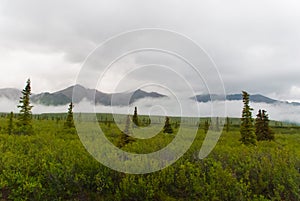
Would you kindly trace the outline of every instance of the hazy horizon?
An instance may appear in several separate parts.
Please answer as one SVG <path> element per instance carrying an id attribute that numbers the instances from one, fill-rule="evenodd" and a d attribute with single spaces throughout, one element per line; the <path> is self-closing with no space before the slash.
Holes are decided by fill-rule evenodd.
<path id="1" fill-rule="evenodd" d="M 101 44 L 108 39 L 119 34 L 133 30 L 151 28 L 169 30 L 183 35 L 197 43 L 213 61 L 216 66 L 224 85 L 227 94 L 236 93 L 244 90 L 252 94 L 262 94 L 275 99 L 293 101 L 300 101 L 300 85 L 299 81 L 300 67 L 300 27 L 300 3 L 296 1 L 276 2 L 270 0 L 245 2 L 205 1 L 207 2 L 192 1 L 186 2 L 169 0 L 162 2 L 133 0 L 128 2 L 117 0 L 113 2 L 93 1 L 88 3 L 75 1 L 51 1 L 47 2 L 34 0 L 24 2 L 1 0 L 0 6 L 0 62 L 2 77 L 0 81 L 0 88 L 12 87 L 20 89 L 24 87 L 27 78 L 31 78 L 33 84 L 32 93 L 39 93 L 45 90 L 52 92 L 62 89 L 67 86 L 74 85 L 87 57 Z M 127 56 L 115 63 L 110 72 L 103 77 L 104 83 L 99 89 L 104 92 L 114 92 L 116 83 L 123 79 L 130 69 L 147 64 L 163 64 L 169 67 L 175 68 L 180 75 L 187 75 L 189 83 L 196 88 L 196 93 L 203 92 L 201 80 L 196 79 L 184 64 L 179 60 L 166 54 L 148 51 L 135 53 Z M 129 89 L 144 80 L 153 81 L 153 74 L 162 79 L 167 76 L 166 72 L 154 70 L 156 66 L 150 66 L 147 71 L 135 72 L 128 76 L 122 87 Z M 216 74 L 209 74 L 209 69 L 202 68 L 202 74 L 207 74 L 205 82 L 215 79 Z M 106 58 L 96 62 L 95 68 L 102 68 L 100 64 L 111 57 L 115 51 L 106 52 Z M 175 83 L 173 90 L 182 93 L 186 92 L 173 79 L 174 75 L 167 80 Z M 114 46 L 115 50 L 124 48 L 125 43 L 119 43 Z M 193 56 L 193 51 L 187 51 L 187 56 Z M 90 77 L 86 77 L 87 83 Z M 136 38 L 141 40 L 142 36 Z"/>
<path id="2" fill-rule="evenodd" d="M 183 101 L 186 105 L 197 104 L 199 108 L 199 112 L 200 116 L 195 111 L 191 110 L 185 111 L 184 115 L 182 115 L 180 109 L 175 101 L 167 98 L 159 98 L 155 99 L 149 98 L 144 98 L 128 106 L 106 106 L 98 104 L 96 106 L 85 100 L 75 105 L 74 112 L 91 113 L 95 112 L 100 113 L 127 114 L 133 114 L 134 107 L 138 106 L 138 113 L 141 115 L 176 116 L 195 117 L 228 117 L 240 118 L 243 105 L 242 101 L 226 101 L 226 113 L 218 108 L 222 108 L 223 101 L 218 101 L 213 104 L 214 108 L 213 112 L 211 111 L 212 107 L 212 103 L 210 102 L 205 103 L 195 102 L 192 100 L 187 99 Z M 275 104 L 275 105 L 263 103 L 256 103 L 250 102 L 250 106 L 254 109 L 251 113 L 254 119 L 258 110 L 263 109 L 267 111 L 271 120 L 273 120 L 300 123 L 300 106 L 294 106 L 282 104 Z M 69 104 L 57 106 L 48 106 L 37 104 L 31 104 L 34 106 L 32 110 L 33 114 L 54 113 L 66 113 Z M 17 114 L 20 110 L 17 108 L 18 102 L 9 100 L 4 98 L 0 98 L 0 112 L 8 113 L 12 111 Z"/>

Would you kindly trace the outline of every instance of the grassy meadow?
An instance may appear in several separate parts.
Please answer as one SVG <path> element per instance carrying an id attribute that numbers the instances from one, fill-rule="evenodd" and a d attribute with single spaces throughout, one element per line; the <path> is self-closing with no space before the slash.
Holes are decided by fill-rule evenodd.
<path id="1" fill-rule="evenodd" d="M 206 118 L 201 118 L 196 137 L 188 151 L 174 164 L 160 171 L 152 173 L 135 175 L 122 173 L 111 169 L 103 165 L 93 158 L 87 151 L 74 130 L 64 128 L 65 114 L 51 114 L 35 115 L 33 121 L 34 135 L 7 135 L 8 118 L 2 113 L 0 120 L 0 200 L 111 200 L 138 201 L 155 200 L 178 201 L 193 200 L 258 200 L 286 200 L 295 201 L 300 200 L 300 127 L 290 124 L 271 121 L 270 125 L 275 133 L 275 141 L 259 141 L 256 146 L 245 146 L 240 143 L 239 119 L 230 118 L 229 130 L 224 129 L 216 146 L 207 158 L 202 159 L 198 157 L 199 151 L 206 136 L 203 125 Z M 179 128 L 188 133 L 192 129 L 189 127 L 197 125 L 198 119 L 192 118 L 190 122 L 180 122 L 179 118 L 172 117 L 171 122 L 175 134 L 166 134 L 161 131 L 150 139 L 137 139 L 121 148 L 126 152 L 142 154 L 155 152 L 170 144 L 175 137 Z M 99 114 L 97 124 L 101 127 L 107 138 L 112 144 L 116 145 L 121 131 L 114 122 L 111 115 L 105 114 Z M 147 128 L 151 131 L 155 131 L 157 126 L 164 121 L 164 117 L 156 117 Z M 146 122 L 150 121 L 145 117 L 140 116 Z M 118 124 L 125 125 L 121 120 Z M 128 164 L 135 166 L 140 164 Z M 183 144 L 185 139 L 181 139 Z"/>

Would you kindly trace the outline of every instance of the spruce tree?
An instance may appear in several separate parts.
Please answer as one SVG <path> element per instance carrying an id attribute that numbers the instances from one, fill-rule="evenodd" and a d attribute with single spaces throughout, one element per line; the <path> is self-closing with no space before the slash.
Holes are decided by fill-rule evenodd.
<path id="1" fill-rule="evenodd" d="M 253 110 L 249 105 L 249 95 L 247 92 L 243 91 L 243 101 L 244 105 L 242 113 L 241 124 L 240 131 L 241 135 L 241 139 L 240 140 L 243 144 L 248 145 L 255 145 L 256 143 L 256 138 L 253 127 L 252 110 Z"/>
<path id="2" fill-rule="evenodd" d="M 9 135 L 13 134 L 14 127 L 13 122 L 14 115 L 12 111 L 9 116 L 8 121 L 7 131 Z"/>
<path id="3" fill-rule="evenodd" d="M 137 111 L 137 107 L 135 107 L 134 112 L 134 116 L 133 114 L 132 120 L 135 126 L 139 126 L 138 116 Z"/>
<path id="4" fill-rule="evenodd" d="M 270 129 L 269 124 L 269 119 L 266 111 L 264 110 L 259 110 L 255 123 L 256 132 L 255 132 L 258 141 L 267 140 L 274 140 L 274 132 Z"/>
<path id="5" fill-rule="evenodd" d="M 173 130 L 171 126 L 169 117 L 166 117 L 165 122 L 165 124 L 163 129 L 163 133 L 168 133 L 169 134 L 173 133 Z"/>
<path id="6" fill-rule="evenodd" d="M 267 131 L 268 131 L 267 134 L 267 140 L 274 140 L 275 138 L 275 136 L 273 130 L 270 128 L 269 123 L 269 118 L 267 113 L 264 109 L 263 111 L 263 114 L 264 126 Z"/>
<path id="7" fill-rule="evenodd" d="M 74 106 L 72 102 L 69 104 L 69 106 L 67 116 L 65 124 L 64 123 L 65 128 L 75 128 L 73 114 L 73 110 Z"/>
<path id="8" fill-rule="evenodd" d="M 259 110 L 257 116 L 256 114 L 255 125 L 255 133 L 257 137 L 258 142 L 259 141 L 264 139 L 264 125 L 263 118 L 261 110 Z"/>
<path id="9" fill-rule="evenodd" d="M 33 133 L 32 122 L 32 113 L 31 111 L 33 107 L 30 103 L 31 87 L 31 82 L 29 78 L 25 87 L 22 91 L 22 97 L 20 97 L 20 102 L 19 100 L 20 105 L 18 105 L 18 108 L 20 108 L 20 113 L 18 119 L 19 120 L 18 123 L 19 134 L 29 134 Z"/>

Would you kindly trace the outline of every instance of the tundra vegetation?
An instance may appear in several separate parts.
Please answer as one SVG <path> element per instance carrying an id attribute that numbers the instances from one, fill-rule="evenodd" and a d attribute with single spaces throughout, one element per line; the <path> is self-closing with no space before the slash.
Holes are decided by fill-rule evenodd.
<path id="1" fill-rule="evenodd" d="M 29 98 L 30 92 L 30 80 L 24 89 L 20 104 L 20 113 L 0 114 L 0 200 L 121 200 L 128 201 L 167 200 L 172 201 L 179 200 L 229 200 L 255 200 L 259 201 L 274 200 L 288 200 L 295 201 L 300 200 L 300 127 L 290 123 L 271 121 L 264 110 L 258 111 L 257 118 L 253 121 L 248 94 L 244 93 L 244 108 L 241 119 L 227 117 L 223 132 L 221 118 L 216 118 L 218 123 L 213 126 L 209 118 L 189 118 L 183 122 L 177 117 L 150 117 L 137 114 L 137 107 L 132 115 L 123 115 L 124 121 L 116 122 L 111 114 L 97 114 L 97 123 L 109 141 L 117 147 L 127 152 L 142 154 L 155 152 L 170 144 L 181 128 L 188 133 L 193 126 L 198 128 L 196 137 L 188 151 L 178 160 L 170 166 L 157 172 L 147 174 L 133 175 L 115 171 L 103 165 L 94 159 L 86 150 L 76 133 L 73 116 L 73 103 L 69 105 L 68 114 L 48 114 L 32 115 Z M 199 159 L 198 155 L 204 139 L 211 132 L 207 132 L 210 126 L 219 128 L 222 133 L 216 146 L 210 154 L 205 159 Z M 147 127 L 151 129 L 161 124 L 165 126 L 152 138 L 142 139 L 134 138 L 130 135 L 132 131 Z M 86 124 L 85 120 L 78 120 L 79 124 Z M 136 163 L 132 164 L 138 168 L 140 164 Z M 76 114 L 79 118 L 83 114 Z"/>

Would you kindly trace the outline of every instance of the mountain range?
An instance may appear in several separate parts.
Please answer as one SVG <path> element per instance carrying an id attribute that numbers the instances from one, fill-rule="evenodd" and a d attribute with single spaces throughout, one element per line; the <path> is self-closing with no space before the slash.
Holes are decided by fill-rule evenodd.
<path id="1" fill-rule="evenodd" d="M 147 92 L 139 89 L 133 92 L 115 93 L 104 93 L 99 91 L 95 89 L 89 89 L 84 87 L 80 85 L 75 85 L 59 91 L 53 93 L 45 92 L 37 94 L 32 94 L 31 99 L 32 102 L 38 104 L 50 106 L 54 106 L 63 105 L 69 104 L 72 100 L 73 94 L 73 90 L 76 89 L 76 97 L 73 101 L 74 103 L 78 103 L 84 100 L 97 104 L 101 104 L 107 106 L 111 105 L 116 106 L 122 106 L 134 103 L 136 101 L 143 98 L 161 98 L 167 96 L 154 92 Z M 12 88 L 5 88 L 0 90 L 0 98 L 3 97 L 15 101 L 19 100 L 22 94 L 20 90 Z"/>
<path id="2" fill-rule="evenodd" d="M 53 93 L 45 92 L 37 94 L 32 94 L 31 99 L 32 102 L 38 104 L 52 106 L 56 106 L 69 104 L 72 100 L 73 92 L 76 88 L 76 97 L 73 101 L 74 103 L 78 103 L 84 100 L 97 104 L 101 104 L 107 106 L 111 105 L 114 106 L 125 106 L 133 103 L 140 99 L 147 98 L 162 98 L 168 96 L 155 92 L 147 92 L 140 89 L 132 92 L 114 93 L 104 93 L 97 90 L 93 89 L 86 88 L 80 85 L 75 85 L 59 91 Z M 218 101 L 226 100 L 229 101 L 242 101 L 242 94 L 231 94 L 223 96 L 215 94 L 201 94 L 203 95 L 198 95 L 194 98 L 196 101 L 205 103 L 213 100 Z M 255 103 L 278 104 L 287 104 L 295 106 L 300 106 L 300 102 L 293 102 L 281 101 L 277 100 L 264 96 L 260 94 L 254 94 L 250 96 L 250 101 Z M 18 101 L 22 94 L 20 90 L 13 88 L 5 88 L 0 90 L 0 97 L 15 101 Z"/>
<path id="3" fill-rule="evenodd" d="M 212 94 L 206 94 L 202 95 L 198 95 L 194 97 L 198 102 L 209 102 L 213 100 L 216 101 L 220 101 L 224 100 L 231 101 L 242 101 L 242 94 L 231 94 L 223 96 L 222 95 Z M 295 106 L 300 106 L 300 104 L 299 102 L 295 102 L 281 101 L 277 100 L 264 96 L 260 94 L 252 94 L 254 95 L 250 95 L 249 100 L 250 98 L 250 102 L 258 103 L 275 104 L 287 104 Z"/>

